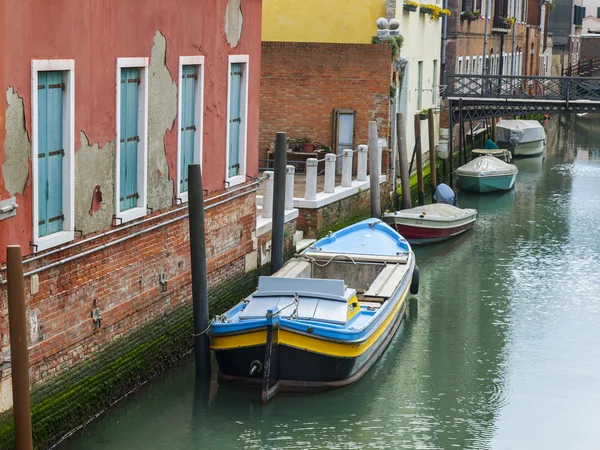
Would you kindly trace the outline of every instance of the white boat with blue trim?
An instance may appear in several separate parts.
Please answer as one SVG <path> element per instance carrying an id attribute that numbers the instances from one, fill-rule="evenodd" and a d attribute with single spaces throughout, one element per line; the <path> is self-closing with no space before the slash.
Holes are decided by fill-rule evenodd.
<path id="1" fill-rule="evenodd" d="M 213 321 L 209 334 L 219 367 L 219 379 L 261 388 L 263 401 L 268 401 L 278 390 L 307 391 L 341 387 L 356 381 L 376 362 L 395 334 L 405 313 L 407 295 L 418 291 L 418 271 L 411 247 L 403 237 L 381 220 L 372 218 L 347 227 L 320 240 L 289 261 L 271 277 L 260 277 L 257 291 Z"/>

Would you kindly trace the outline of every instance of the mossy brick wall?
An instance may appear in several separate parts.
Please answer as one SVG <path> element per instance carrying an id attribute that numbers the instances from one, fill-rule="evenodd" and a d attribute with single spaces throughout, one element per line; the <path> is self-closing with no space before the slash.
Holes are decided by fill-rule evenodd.
<path id="1" fill-rule="evenodd" d="M 81 425 L 88 419 L 120 398 L 126 393 L 171 365 L 192 348 L 193 316 L 191 307 L 188 303 L 170 311 L 125 337 L 114 341 L 84 363 L 64 372 L 50 382 L 32 389 L 32 420 L 34 439 L 37 448 L 46 448 L 74 427 Z M 223 312 L 254 291 L 259 273 L 268 274 L 268 266 L 260 270 L 232 277 L 209 290 L 211 316 Z M 11 412 L 5 412 L 0 419 L 0 449 L 14 448 L 14 436 Z"/>
<path id="2" fill-rule="evenodd" d="M 135 378 L 152 366 L 155 355 L 159 355 L 158 367 L 171 352 L 160 350 L 172 344 L 179 348 L 178 328 L 183 322 L 176 313 L 191 303 L 191 286 L 188 219 L 184 218 L 96 252 L 39 273 L 39 290 L 35 295 L 30 292 L 31 282 L 26 278 L 26 305 L 30 358 L 30 377 L 35 404 L 46 405 L 46 398 L 54 399 L 60 391 L 66 395 L 70 386 L 79 385 L 73 380 L 96 376 L 99 368 L 125 355 L 131 359 L 132 370 L 125 364 L 123 379 Z M 245 274 L 245 255 L 253 251 L 252 233 L 255 228 L 256 212 L 254 192 L 206 210 L 207 265 L 209 273 L 209 287 L 214 288 L 225 283 L 232 286 L 231 279 Z M 180 216 L 182 211 L 106 236 L 99 235 L 95 240 L 26 264 L 26 272 L 72 256 Z M 36 424 L 44 416 L 44 425 L 37 429 L 36 439 L 41 442 L 59 430 L 63 431 L 62 420 L 53 420 L 54 415 L 62 416 L 54 406 L 36 416 Z M 3 354 L 8 355 L 8 315 L 5 284 L 0 290 L 0 300 L 3 307 L 0 322 Z M 121 385 L 122 378 L 111 378 L 91 397 L 92 405 L 102 396 Z M 94 329 L 91 313 L 96 306 L 102 312 L 102 323 L 99 329 Z M 10 368 L 1 374 L 2 387 L 10 389 Z M 164 322 L 163 330 L 155 338 L 156 324 Z M 166 289 L 159 282 L 160 273 L 166 274 Z M 213 301 L 213 309 L 222 305 L 219 294 Z M 84 399 L 77 407 L 85 412 L 89 406 Z M 124 346 L 121 350 L 106 352 L 110 348 L 120 348 Z M 75 375 L 82 369 L 86 375 Z M 148 330 L 136 337 L 141 329 Z M 206 204 L 212 203 L 209 197 Z"/>
<path id="3" fill-rule="evenodd" d="M 391 45 L 284 42 L 263 42 L 261 58 L 261 84 L 259 146 L 259 158 L 266 159 L 270 144 L 278 131 L 286 131 L 289 137 L 295 138 L 308 137 L 325 145 L 332 146 L 332 109 L 341 108 L 356 110 L 355 123 L 355 144 L 366 144 L 368 136 L 368 122 L 374 120 L 378 122 L 379 136 L 387 138 L 389 134 L 390 89 L 392 70 Z"/>

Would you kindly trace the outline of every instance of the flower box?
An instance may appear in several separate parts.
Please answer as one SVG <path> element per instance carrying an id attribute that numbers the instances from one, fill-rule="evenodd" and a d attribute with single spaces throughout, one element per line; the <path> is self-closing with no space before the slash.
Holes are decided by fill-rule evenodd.
<path id="1" fill-rule="evenodd" d="M 412 5 L 405 3 L 403 5 L 403 9 L 407 11 L 415 12 L 417 10 L 417 6 L 416 5 Z"/>

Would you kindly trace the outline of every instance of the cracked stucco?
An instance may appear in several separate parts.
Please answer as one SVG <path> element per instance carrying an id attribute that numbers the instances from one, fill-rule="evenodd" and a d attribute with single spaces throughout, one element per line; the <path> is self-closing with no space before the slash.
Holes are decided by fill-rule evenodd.
<path id="1" fill-rule="evenodd" d="M 30 144 L 25 126 L 24 104 L 22 98 L 14 91 L 13 87 L 9 87 L 6 93 L 8 105 L 6 112 L 6 120 L 5 125 L 6 135 L 4 144 L 5 160 L 2 166 L 2 174 L 4 178 L 5 188 L 12 196 L 18 193 L 23 194 L 28 179 L 29 165 L 28 161 L 30 149 Z"/>
<path id="2" fill-rule="evenodd" d="M 241 0 L 228 0 L 225 17 L 225 31 L 228 44 L 233 48 L 237 47 L 242 34 L 243 18 L 241 7 Z"/>
<path id="3" fill-rule="evenodd" d="M 114 212 L 114 178 L 115 156 L 115 141 L 106 141 L 102 147 L 97 143 L 90 145 L 88 138 L 82 130 L 80 134 L 81 146 L 76 152 L 75 159 L 75 218 L 76 228 L 82 230 L 84 235 L 88 233 L 94 232 L 111 225 Z M 103 200 L 99 211 L 90 214 L 95 186 L 100 186 Z"/>
<path id="4" fill-rule="evenodd" d="M 173 202 L 173 182 L 169 177 L 169 173 L 164 140 L 166 132 L 174 127 L 177 111 L 177 87 L 166 65 L 166 37 L 158 30 L 154 37 L 154 44 L 152 48 L 149 70 L 148 105 L 148 206 L 156 210 L 171 206 Z M 172 178 L 176 178 L 176 174 L 171 174 Z"/>

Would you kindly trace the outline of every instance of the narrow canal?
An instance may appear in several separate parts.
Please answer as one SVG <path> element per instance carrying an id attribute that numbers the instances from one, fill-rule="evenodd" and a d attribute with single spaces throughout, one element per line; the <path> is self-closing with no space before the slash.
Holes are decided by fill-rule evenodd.
<path id="1" fill-rule="evenodd" d="M 310 396 L 278 396 L 266 406 L 260 405 L 260 394 L 213 383 L 208 392 L 195 386 L 193 360 L 183 361 L 178 367 L 134 393 L 62 444 L 61 450 L 132 449 L 380 449 L 600 449 L 600 278 L 600 116 L 575 117 L 575 128 L 550 131 L 546 157 L 516 161 L 520 171 L 514 191 L 498 195 L 459 195 L 460 206 L 479 209 L 476 231 L 445 244 L 415 249 L 421 272 L 421 290 L 416 299 L 411 299 L 406 320 L 386 353 L 361 381 L 341 390 Z M 568 135 L 572 144 L 558 145 Z"/>

